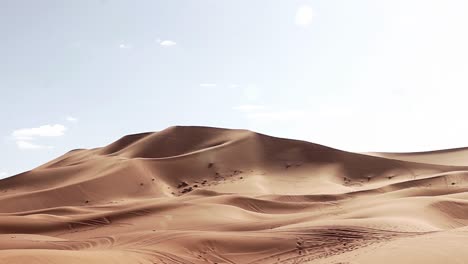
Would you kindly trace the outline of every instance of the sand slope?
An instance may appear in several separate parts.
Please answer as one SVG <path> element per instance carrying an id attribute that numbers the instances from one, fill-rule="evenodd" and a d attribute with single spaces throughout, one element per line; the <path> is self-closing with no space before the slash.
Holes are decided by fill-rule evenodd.
<path id="1" fill-rule="evenodd" d="M 468 263 L 468 254 L 464 247 L 468 240 L 468 194 L 468 151 L 461 149 L 435 152 L 403 154 L 393 153 L 351 153 L 307 142 L 276 138 L 248 131 L 201 127 L 172 127 L 159 132 L 126 136 L 105 147 L 88 150 L 75 150 L 35 169 L 0 181 L 0 263 L 443 263 Z"/>

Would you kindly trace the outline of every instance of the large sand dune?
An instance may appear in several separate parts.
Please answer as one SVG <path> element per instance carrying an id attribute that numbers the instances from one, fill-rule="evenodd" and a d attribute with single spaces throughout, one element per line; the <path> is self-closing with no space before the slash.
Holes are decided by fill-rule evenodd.
<path id="1" fill-rule="evenodd" d="M 162 131 L 126 136 L 106 147 L 87 150 L 75 150 L 35 169 L 0 181 L 0 263 L 292 263 L 468 263 L 468 150 L 460 149 L 421 153 L 351 153 L 307 142 L 276 138 L 248 131 L 200 127 L 172 127 Z"/>

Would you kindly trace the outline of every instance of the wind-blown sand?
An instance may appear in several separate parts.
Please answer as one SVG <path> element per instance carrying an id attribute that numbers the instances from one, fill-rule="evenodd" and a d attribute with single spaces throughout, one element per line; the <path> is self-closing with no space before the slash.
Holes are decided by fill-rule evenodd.
<path id="1" fill-rule="evenodd" d="M 0 181 L 0 263 L 281 263 L 468 263 L 468 150 L 460 149 L 421 153 L 351 153 L 307 142 L 276 138 L 248 131 L 200 127 L 172 127 L 162 131 L 127 136 L 105 147 L 88 150 L 75 150 L 33 170 Z"/>

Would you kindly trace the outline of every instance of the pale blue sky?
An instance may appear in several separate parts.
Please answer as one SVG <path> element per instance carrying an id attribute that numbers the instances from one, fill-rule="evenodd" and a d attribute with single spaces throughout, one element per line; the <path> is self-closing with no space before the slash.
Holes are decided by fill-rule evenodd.
<path id="1" fill-rule="evenodd" d="M 66 1 L 0 0 L 0 132 L 2 136 L 0 158 L 0 178 L 37 166 L 72 149 L 103 146 L 126 134 L 159 130 L 172 125 L 201 125 L 235 128 L 245 128 L 277 136 L 302 139 L 352 151 L 413 151 L 468 146 L 468 127 L 465 108 L 468 84 L 468 0 L 401 0 L 383 1 L 367 0 L 322 0 L 254 1 L 250 0 L 122 1 Z"/>

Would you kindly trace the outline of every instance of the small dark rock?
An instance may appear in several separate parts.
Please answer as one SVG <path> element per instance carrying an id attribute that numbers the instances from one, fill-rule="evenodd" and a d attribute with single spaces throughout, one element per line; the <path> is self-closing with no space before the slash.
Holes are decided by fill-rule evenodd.
<path id="1" fill-rule="evenodd" d="M 183 193 L 187 193 L 192 191 L 194 189 L 191 187 L 189 187 L 184 189 L 180 192 Z"/>
<path id="2" fill-rule="evenodd" d="M 182 182 L 178 184 L 177 188 L 182 188 L 188 186 L 188 183 L 184 182 Z"/>

